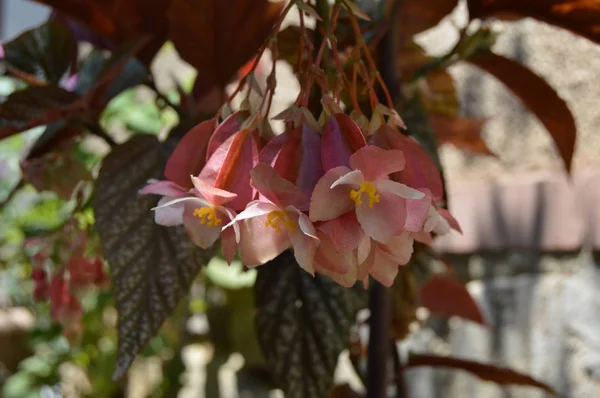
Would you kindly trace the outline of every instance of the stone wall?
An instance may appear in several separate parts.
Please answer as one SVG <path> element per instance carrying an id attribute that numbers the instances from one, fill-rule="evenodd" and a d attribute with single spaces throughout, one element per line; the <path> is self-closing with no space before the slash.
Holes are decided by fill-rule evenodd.
<path id="1" fill-rule="evenodd" d="M 566 176 L 551 140 L 541 124 L 498 82 L 472 67 L 461 65 L 452 68 L 466 115 L 491 118 L 485 129 L 484 137 L 499 158 L 488 158 L 470 155 L 450 147 L 441 150 L 450 192 L 450 205 L 466 234 L 449 236 L 436 242 L 437 248 L 447 254 L 491 323 L 490 329 L 457 318 L 446 322 L 432 321 L 429 327 L 413 336 L 408 346 L 420 351 L 447 354 L 512 368 L 529 374 L 548 383 L 566 398 L 600 397 L 600 271 L 592 254 L 600 248 L 597 216 L 600 200 L 596 192 L 600 189 L 600 136 L 597 131 L 600 125 L 600 50 L 587 40 L 532 20 L 495 24 L 502 33 L 494 50 L 522 62 L 547 80 L 569 104 L 579 129 L 572 177 Z M 541 398 L 549 395 L 532 388 L 514 387 L 502 388 L 459 371 L 434 371 L 427 369 L 413 369 L 406 374 L 412 397 L 511 398 Z M 434 52 L 443 53 L 446 27 L 428 33 L 421 39 Z"/>

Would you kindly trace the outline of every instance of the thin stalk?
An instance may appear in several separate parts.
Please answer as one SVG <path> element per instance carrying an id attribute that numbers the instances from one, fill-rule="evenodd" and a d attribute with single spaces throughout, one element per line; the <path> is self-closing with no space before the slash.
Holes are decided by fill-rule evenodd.
<path id="1" fill-rule="evenodd" d="M 366 389 L 367 391 L 366 398 L 383 398 L 387 397 L 388 367 L 390 332 L 390 299 L 389 290 L 378 282 L 374 282 L 370 292 L 369 303 L 370 314 L 369 323 L 369 340 L 367 364 Z"/>

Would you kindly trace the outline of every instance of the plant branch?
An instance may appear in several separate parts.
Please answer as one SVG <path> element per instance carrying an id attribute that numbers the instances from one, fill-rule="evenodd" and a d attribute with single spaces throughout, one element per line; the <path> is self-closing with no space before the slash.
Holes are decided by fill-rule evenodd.
<path id="1" fill-rule="evenodd" d="M 370 292 L 369 303 L 370 316 L 369 321 L 369 339 L 367 365 L 366 388 L 367 391 L 366 398 L 383 398 L 387 396 L 388 367 L 390 331 L 390 299 L 389 290 L 384 286 L 379 283 L 374 281 L 373 285 Z"/>
<path id="2" fill-rule="evenodd" d="M 391 299 L 389 289 L 378 283 L 374 283 L 371 289 L 369 302 L 370 316 L 369 323 L 370 329 L 367 368 L 367 398 L 382 398 L 387 396 L 388 366 L 391 352 L 396 357 L 396 350 L 390 351 L 390 341 L 394 342 L 390 334 L 391 323 Z M 398 98 L 398 88 L 396 60 L 396 46 L 393 29 L 390 28 L 387 33 L 383 35 L 378 45 L 378 70 L 370 54 L 369 50 L 361 36 L 356 38 L 361 42 L 369 67 L 376 73 L 380 88 L 377 93 L 381 102 L 387 101 L 390 108 L 394 109 L 392 99 Z M 403 385 L 398 385 L 398 398 L 406 398 L 406 392 Z M 355 33 L 359 34 L 358 21 L 351 15 L 351 19 Z M 402 374 L 401 366 L 397 371 Z M 399 362 L 395 365 L 400 366 Z"/>
<path id="3" fill-rule="evenodd" d="M 6 198 L 0 202 L 0 209 L 2 208 L 10 202 L 14 197 L 19 190 L 25 186 L 25 181 L 22 177 L 15 187 L 11 189 Z"/>

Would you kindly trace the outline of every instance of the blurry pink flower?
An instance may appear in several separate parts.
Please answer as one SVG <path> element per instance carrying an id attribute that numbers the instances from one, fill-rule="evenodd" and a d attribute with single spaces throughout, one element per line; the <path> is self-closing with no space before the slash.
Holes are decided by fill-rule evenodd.
<path id="1" fill-rule="evenodd" d="M 392 237 L 402 232 L 406 221 L 407 211 L 406 199 L 422 199 L 425 194 L 406 185 L 390 180 L 389 174 L 402 170 L 404 166 L 404 157 L 402 152 L 398 150 L 386 150 L 373 146 L 365 146 L 350 156 L 349 163 L 352 169 L 345 166 L 338 166 L 328 171 L 317 184 L 313 193 L 310 205 L 310 220 L 315 221 L 325 221 L 334 219 L 350 211 L 354 210 L 361 227 L 365 234 L 377 241 L 385 244 L 389 242 Z"/>
<path id="2" fill-rule="evenodd" d="M 313 263 L 314 254 L 319 241 L 314 227 L 307 216 L 302 212 L 308 209 L 308 201 L 302 190 L 283 178 L 271 167 L 264 163 L 259 163 L 251 172 L 252 184 L 259 194 L 259 199 L 249 204 L 247 208 L 236 217 L 233 223 L 241 222 L 240 256 L 243 263 L 248 266 L 260 265 L 276 257 L 291 245 L 294 249 L 295 257 L 300 266 L 310 274 L 314 274 Z"/>

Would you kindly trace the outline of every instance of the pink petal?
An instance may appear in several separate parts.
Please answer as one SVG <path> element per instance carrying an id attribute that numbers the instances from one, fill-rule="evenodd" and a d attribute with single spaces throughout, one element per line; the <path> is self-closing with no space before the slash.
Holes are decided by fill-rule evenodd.
<path id="1" fill-rule="evenodd" d="M 316 268 L 316 271 L 320 274 L 327 276 L 334 280 L 337 283 L 342 286 L 350 288 L 354 286 L 357 280 L 357 269 L 356 264 L 353 264 L 346 273 L 337 273 L 330 270 L 326 268 Z"/>
<path id="2" fill-rule="evenodd" d="M 405 164 L 404 154 L 398 150 L 387 150 L 371 145 L 367 145 L 359 150 L 350 157 L 350 164 L 351 168 L 362 171 L 364 175 L 365 180 L 369 181 L 373 181 L 385 178 L 390 174 L 400 171 L 404 168 Z"/>
<path id="3" fill-rule="evenodd" d="M 458 222 L 450 212 L 446 209 L 442 208 L 438 208 L 438 211 L 441 216 L 446 219 L 451 227 L 455 230 L 461 233 L 462 233 L 462 231 Z"/>
<path id="4" fill-rule="evenodd" d="M 208 143 L 215 127 L 215 123 L 214 119 L 210 119 L 199 124 L 193 128 L 181 138 L 167 162 L 164 172 L 166 178 L 178 184 L 184 188 L 189 189 L 192 185 L 189 176 L 199 174 L 205 163 L 205 154 Z"/>
<path id="5" fill-rule="evenodd" d="M 302 233 L 317 240 L 318 242 L 318 239 L 316 235 L 316 230 L 313 224 L 307 216 L 302 212 L 297 209 L 293 209 L 298 215 L 298 224 Z"/>
<path id="6" fill-rule="evenodd" d="M 332 272 L 344 274 L 348 272 L 353 262 L 353 252 L 341 253 L 337 251 L 331 239 L 328 235 L 317 229 L 317 236 L 319 239 L 320 243 L 315 253 L 314 260 L 314 269 L 326 269 Z"/>
<path id="7" fill-rule="evenodd" d="M 152 183 L 147 185 L 138 192 L 143 195 L 152 194 L 164 196 L 169 196 L 175 198 L 182 197 L 186 195 L 186 190 L 177 184 L 171 181 L 166 180 Z"/>
<path id="8" fill-rule="evenodd" d="M 331 186 L 332 189 L 338 186 L 343 185 L 351 185 L 354 189 L 365 181 L 363 174 L 360 170 L 354 170 L 337 179 Z"/>
<path id="9" fill-rule="evenodd" d="M 237 194 L 217 188 L 216 188 L 197 177 L 191 176 L 192 182 L 197 193 L 215 206 L 219 206 L 224 204 L 230 202 L 237 197 Z"/>
<path id="10" fill-rule="evenodd" d="M 293 206 L 301 210 L 307 209 L 309 205 L 308 200 L 302 190 L 280 176 L 277 173 L 273 168 L 264 163 L 259 163 L 251 172 L 252 184 L 260 194 L 272 202 L 281 207 Z"/>
<path id="11" fill-rule="evenodd" d="M 259 154 L 259 161 L 270 165 L 274 167 L 275 163 L 279 156 L 281 151 L 287 140 L 289 136 L 295 130 L 287 130 L 282 133 L 272 138 L 263 148 Z"/>
<path id="12" fill-rule="evenodd" d="M 296 184 L 309 198 L 319 179 L 323 176 L 324 172 L 321 161 L 321 136 L 309 127 L 307 125 L 303 125 L 302 130 L 302 141 L 301 145 L 302 149 L 302 156 L 297 177 L 295 181 Z"/>
<path id="13" fill-rule="evenodd" d="M 344 114 L 335 114 L 330 117 L 323 127 L 323 131 L 321 151 L 321 157 L 324 171 L 340 166 L 349 166 L 349 159 L 351 155 L 359 149 L 366 145 L 364 137 L 362 133 L 354 121 L 348 116 Z"/>
<path id="14" fill-rule="evenodd" d="M 235 233 L 233 228 L 228 228 L 221 231 L 221 247 L 223 255 L 228 264 L 230 264 L 233 262 L 238 246 L 236 239 Z"/>
<path id="15" fill-rule="evenodd" d="M 413 252 L 413 246 L 414 240 L 410 233 L 405 232 L 398 236 L 394 236 L 386 245 L 379 244 L 379 250 L 387 254 L 389 258 L 397 264 L 402 265 L 407 264 L 410 260 L 412 256 Z"/>
<path id="16" fill-rule="evenodd" d="M 220 236 L 222 225 L 207 226 L 209 224 L 202 224 L 200 218 L 193 215 L 194 211 L 199 208 L 209 207 L 193 201 L 186 201 L 185 204 L 183 216 L 183 222 L 190 239 L 198 246 L 205 249 L 212 246 Z M 228 221 L 224 219 L 222 223 L 226 223 Z"/>
<path id="17" fill-rule="evenodd" d="M 349 116 L 343 113 L 338 113 L 333 116 L 339 125 L 342 132 L 344 136 L 347 140 L 350 148 L 353 153 L 357 151 L 361 148 L 367 145 L 365 139 L 364 135 L 354 120 Z"/>
<path id="18" fill-rule="evenodd" d="M 240 252 L 240 257 L 244 265 L 249 266 L 255 266 L 263 264 L 275 258 L 290 246 L 290 242 L 289 235 L 284 231 L 278 233 L 275 229 L 266 226 L 267 215 L 264 215 L 248 219 L 240 223 L 241 239 L 239 246 Z"/>
<path id="19" fill-rule="evenodd" d="M 337 252 L 344 253 L 350 252 L 358 248 L 360 243 L 364 236 L 359 223 L 354 212 L 349 212 L 330 221 L 323 222 L 318 228 L 329 236 Z"/>
<path id="20" fill-rule="evenodd" d="M 425 197 L 425 193 L 419 191 L 404 184 L 400 183 L 390 180 L 377 180 L 375 184 L 377 191 L 392 194 L 402 198 L 409 199 L 421 199 Z"/>
<path id="21" fill-rule="evenodd" d="M 296 228 L 295 232 L 290 235 L 290 239 L 294 252 L 295 258 L 302 269 L 314 276 L 313 262 L 315 254 L 319 241 L 317 239 L 305 234 L 300 228 Z"/>
<path id="22" fill-rule="evenodd" d="M 416 233 L 411 233 L 411 234 L 415 241 L 429 245 L 431 245 L 433 241 L 432 235 L 430 233 L 426 233 L 426 232 L 421 231 Z"/>
<path id="23" fill-rule="evenodd" d="M 349 190 L 347 186 L 338 186 L 332 189 L 331 185 L 342 176 L 348 174 L 351 170 L 343 165 L 329 170 L 318 182 L 312 194 L 309 214 L 311 221 L 325 221 L 333 219 L 353 209 L 355 205 L 349 195 Z"/>
<path id="24" fill-rule="evenodd" d="M 377 248 L 375 250 L 373 263 L 370 272 L 371 276 L 376 280 L 382 284 L 387 287 L 391 287 L 398 273 L 398 269 L 399 265 L 389 258 L 384 252 Z"/>
<path id="25" fill-rule="evenodd" d="M 184 202 L 180 202 L 172 205 L 156 208 L 155 213 L 155 220 L 156 224 L 164 226 L 172 226 L 181 225 L 183 222 Z M 165 196 L 159 200 L 157 206 L 163 206 L 169 202 L 173 201 L 174 197 Z"/>
<path id="26" fill-rule="evenodd" d="M 309 197 L 318 181 L 323 175 L 323 167 L 321 164 L 321 136 L 305 124 L 302 126 L 284 133 L 286 138 L 277 157 L 273 163 L 273 168 L 285 179 L 293 183 L 297 186 Z"/>
<path id="27" fill-rule="evenodd" d="M 248 112 L 235 112 L 225 119 L 214 131 L 207 145 L 205 160 L 208 161 L 219 147 L 232 136 L 241 129 L 242 123 L 248 116 Z"/>
<path id="28" fill-rule="evenodd" d="M 380 201 L 374 204 L 372 208 L 365 204 L 356 206 L 356 214 L 359 222 L 364 232 L 369 236 L 375 240 L 382 243 L 386 243 L 394 236 L 401 231 L 405 223 L 406 217 L 406 200 L 397 196 L 386 192 L 380 192 Z"/>
<path id="29" fill-rule="evenodd" d="M 217 149 L 207 163 L 198 177 L 215 187 L 231 192 L 236 193 L 238 196 L 230 202 L 228 206 L 234 210 L 238 211 L 244 209 L 247 203 L 252 200 L 254 194 L 250 184 L 250 170 L 258 163 L 257 144 L 253 132 L 246 130 L 242 130 L 232 136 Z"/>
<path id="30" fill-rule="evenodd" d="M 423 148 L 417 142 L 406 136 L 397 132 L 387 126 L 381 133 L 385 135 L 390 148 L 401 150 L 404 154 L 406 161 L 405 168 L 397 174 L 396 180 L 416 188 L 428 188 L 432 193 L 434 200 L 437 201 L 442 199 L 444 190 L 440 172 L 435 163 Z"/>
<path id="31" fill-rule="evenodd" d="M 419 190 L 426 195 L 421 199 L 407 199 L 407 216 L 404 228 L 406 231 L 417 232 L 421 230 L 426 219 L 431 205 L 432 196 L 430 191 L 424 187 Z"/>
<path id="32" fill-rule="evenodd" d="M 371 251 L 372 241 L 371 243 L 371 238 L 364 234 L 357 248 L 357 260 L 359 264 L 363 264 L 367 259 Z M 359 278 L 362 279 L 364 278 Z"/>
<path id="33" fill-rule="evenodd" d="M 262 216 L 263 216 L 273 211 L 282 211 L 279 207 L 272 203 L 268 202 L 255 201 L 251 204 L 249 204 L 247 208 L 236 216 L 235 219 L 236 221 L 240 221 Z"/>

